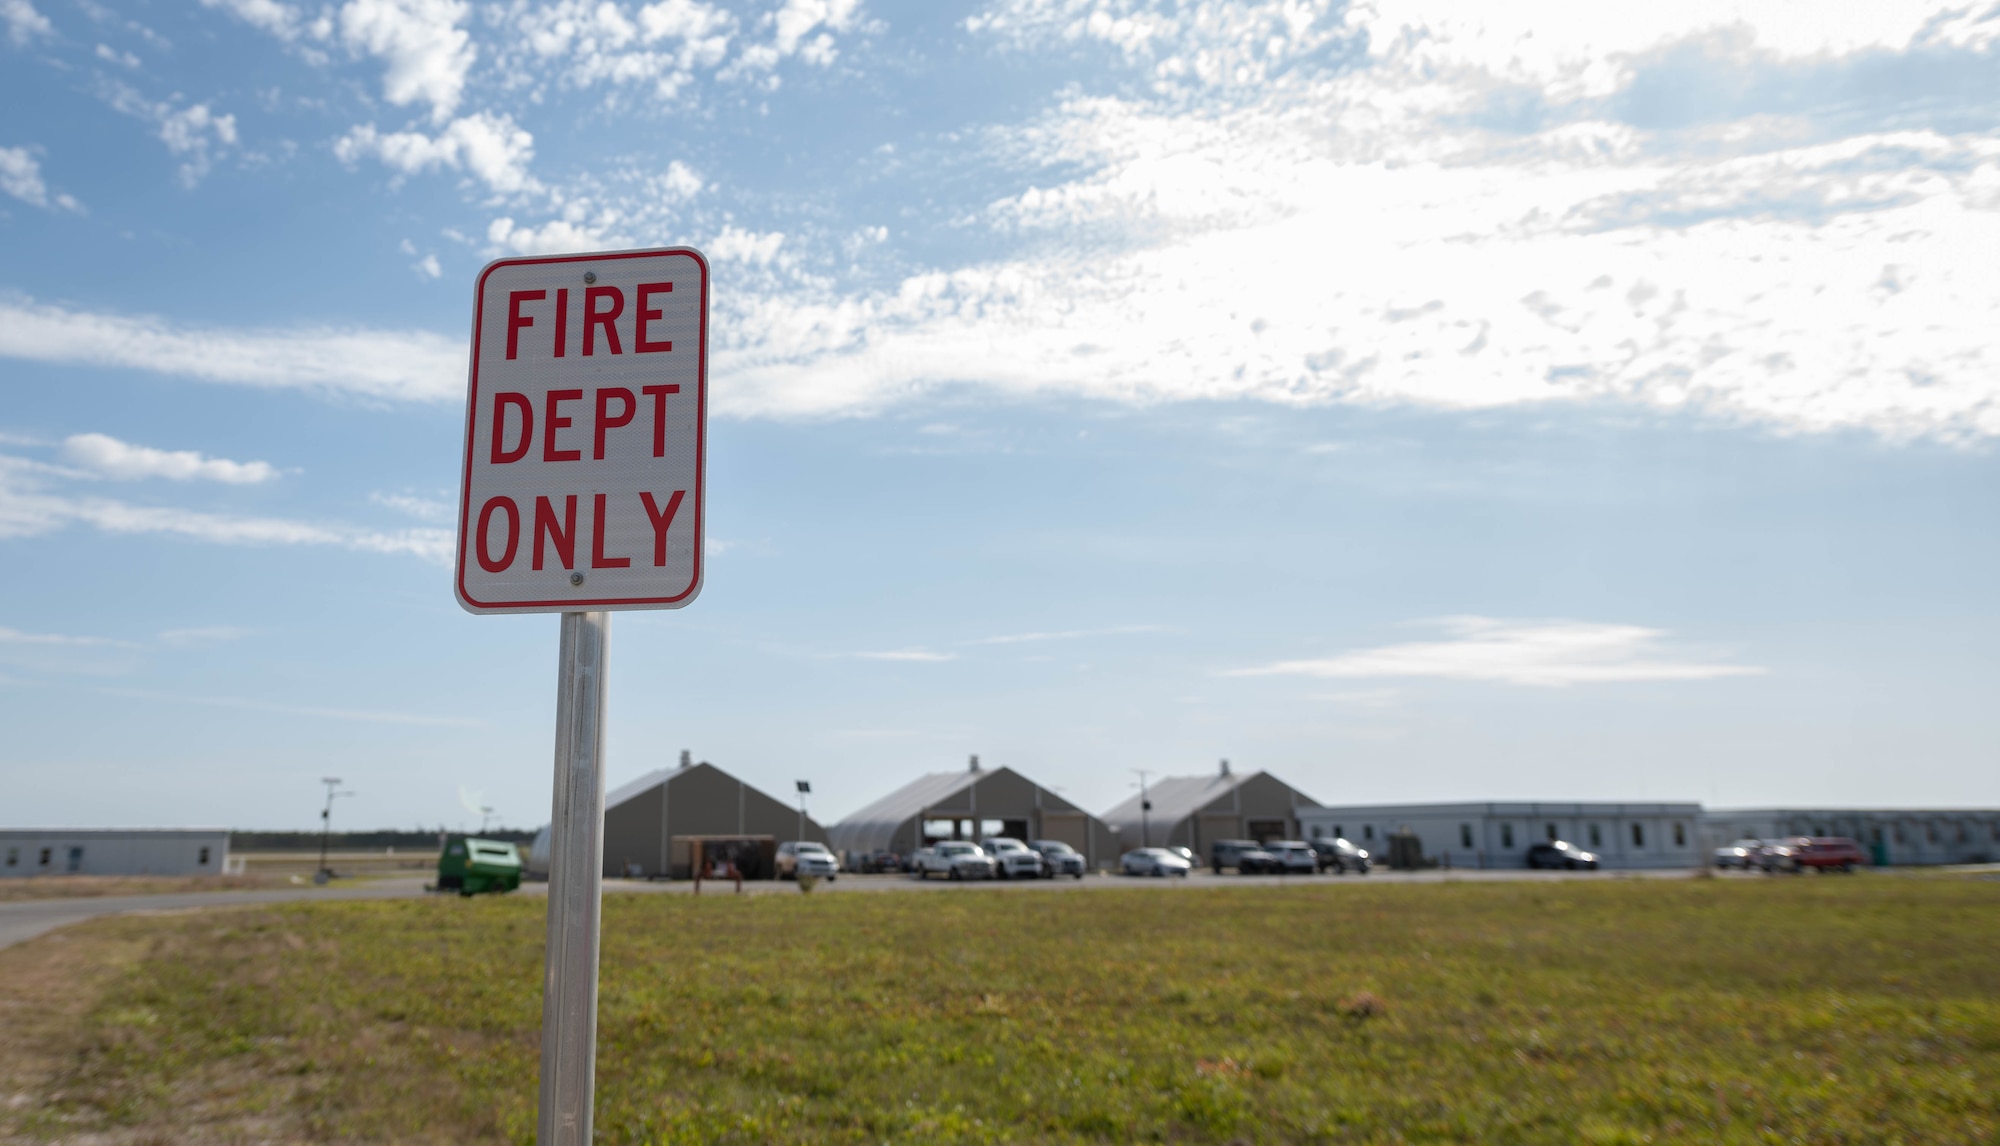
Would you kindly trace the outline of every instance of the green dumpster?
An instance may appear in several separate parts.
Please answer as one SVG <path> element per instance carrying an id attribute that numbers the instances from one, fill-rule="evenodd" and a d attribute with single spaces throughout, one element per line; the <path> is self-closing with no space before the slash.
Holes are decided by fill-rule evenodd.
<path id="1" fill-rule="evenodd" d="M 521 872 L 521 861 L 515 845 L 510 842 L 463 836 L 450 836 L 447 840 L 439 861 L 437 890 L 456 890 L 463 896 L 511 891 L 519 887 Z"/>

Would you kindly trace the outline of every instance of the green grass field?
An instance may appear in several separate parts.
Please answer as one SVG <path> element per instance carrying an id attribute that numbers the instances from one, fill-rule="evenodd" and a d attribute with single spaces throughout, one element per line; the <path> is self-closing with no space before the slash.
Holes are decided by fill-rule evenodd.
<path id="1" fill-rule="evenodd" d="M 1257 889 L 609 899 L 605 913 L 598 1080 L 598 1134 L 603 1142 L 1585 1142 L 1988 1143 L 2000 1141 L 2000 881 L 1879 877 L 1748 880 L 1298 885 Z M 311 905 L 93 925 L 143 934 L 147 948 L 89 1008 L 86 1031 L 29 1135 L 76 1127 L 163 1127 L 161 1142 L 199 1138 L 191 1121 L 292 1127 L 307 1140 L 532 1143 L 539 1026 L 540 901 L 438 901 Z"/>

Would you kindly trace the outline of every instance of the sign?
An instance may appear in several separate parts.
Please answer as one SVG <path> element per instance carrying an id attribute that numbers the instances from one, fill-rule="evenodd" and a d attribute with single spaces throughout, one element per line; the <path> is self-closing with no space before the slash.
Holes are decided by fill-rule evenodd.
<path id="1" fill-rule="evenodd" d="M 501 259 L 488 265 L 477 279 L 455 584 L 459 604 L 475 614 L 682 608 L 699 594 L 703 572 L 706 364 L 709 273 L 705 257 L 691 248 Z"/>

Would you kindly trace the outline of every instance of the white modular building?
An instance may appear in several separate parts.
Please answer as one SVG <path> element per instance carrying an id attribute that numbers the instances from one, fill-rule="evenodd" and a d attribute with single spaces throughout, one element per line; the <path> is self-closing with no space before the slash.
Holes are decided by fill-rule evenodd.
<path id="1" fill-rule="evenodd" d="M 1689 868 L 1704 860 L 1701 832 L 1702 810 L 1698 803 L 1622 803 L 1488 802 L 1484 803 L 1410 804 L 1297 808 L 1296 817 L 1307 838 L 1343 837 L 1385 860 L 1389 835 L 1407 830 L 1418 837 L 1424 859 L 1452 868 L 1499 869 L 1525 867 L 1527 847 L 1539 841 L 1562 840 L 1599 855 L 1603 869 Z"/>
<path id="2" fill-rule="evenodd" d="M 1739 839 L 1769 839 L 1800 836 L 1838 836 L 1854 839 L 1878 866 L 1988 863 L 2000 858 L 2000 809 L 1853 809 L 1767 808 L 1707 810 L 1703 816 L 1703 843 L 1708 848 L 1720 847 Z"/>
<path id="3" fill-rule="evenodd" d="M 144 829 L 76 829 L 34 828 L 26 829 L 0 829 L 0 878 L 51 875 L 159 875 L 174 876 L 224 873 L 228 863 L 230 832 L 221 828 Z"/>

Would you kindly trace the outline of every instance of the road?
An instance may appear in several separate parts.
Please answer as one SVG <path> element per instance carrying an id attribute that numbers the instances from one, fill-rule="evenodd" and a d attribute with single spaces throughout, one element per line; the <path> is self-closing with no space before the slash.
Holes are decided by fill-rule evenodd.
<path id="1" fill-rule="evenodd" d="M 1473 882 L 1634 878 L 1687 878 L 1691 873 L 1682 869 L 1606 872 L 1549 872 L 1518 870 L 1378 872 L 1365 876 L 1244 877 L 1197 872 L 1185 879 L 1148 879 L 1098 875 L 1082 879 L 956 883 L 942 879 L 919 881 L 909 876 L 849 874 L 815 888 L 815 894 L 846 894 L 862 892 L 964 892 L 978 889 L 1014 893 L 1109 890 L 1121 888 L 1172 891 L 1206 887 L 1253 887 L 1385 883 Z M 0 948 L 5 948 L 64 926 L 109 915 L 254 906 L 283 902 L 372 900 L 425 897 L 424 879 L 397 878 L 324 888 L 308 886 L 268 890 L 202 892 L 0 902 Z M 692 883 L 606 880 L 605 891 L 610 894 L 692 894 Z M 800 894 L 794 883 L 752 882 L 744 885 L 748 894 Z M 705 882 L 703 894 L 733 894 L 730 883 Z M 521 893 L 531 896 L 545 895 L 546 885 L 528 884 Z"/>

